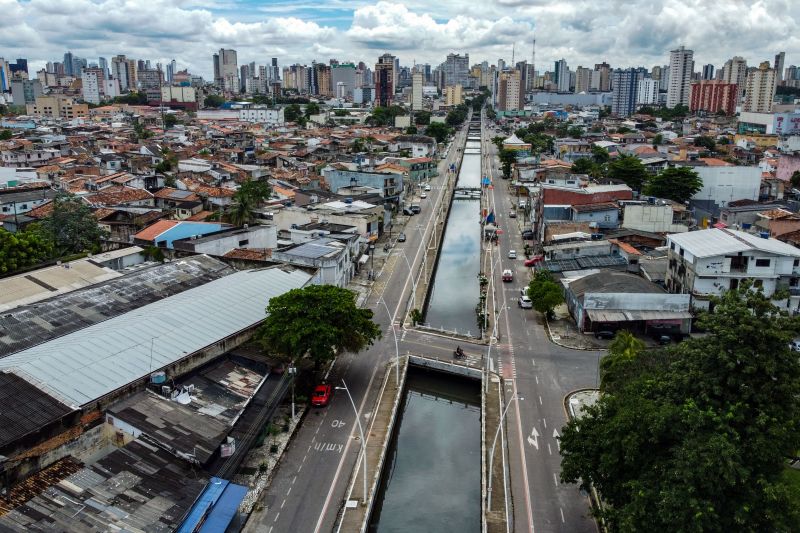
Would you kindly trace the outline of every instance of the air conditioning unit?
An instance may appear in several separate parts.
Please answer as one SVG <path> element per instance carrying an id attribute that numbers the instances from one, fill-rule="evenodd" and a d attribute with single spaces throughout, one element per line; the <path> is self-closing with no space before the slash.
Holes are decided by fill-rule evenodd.
<path id="1" fill-rule="evenodd" d="M 163 396 L 168 396 L 170 395 L 172 391 L 172 387 L 170 386 L 162 386 L 161 388 L 161 392 Z"/>

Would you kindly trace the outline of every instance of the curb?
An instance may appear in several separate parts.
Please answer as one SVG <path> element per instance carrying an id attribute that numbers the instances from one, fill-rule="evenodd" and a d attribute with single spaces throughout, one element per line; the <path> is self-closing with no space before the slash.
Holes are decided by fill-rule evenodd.
<path id="1" fill-rule="evenodd" d="M 561 347 L 578 351 L 608 351 L 608 349 L 599 347 L 592 348 L 576 347 L 565 344 L 554 339 L 550 326 L 549 321 L 545 315 L 544 319 L 548 335 L 550 342 Z"/>

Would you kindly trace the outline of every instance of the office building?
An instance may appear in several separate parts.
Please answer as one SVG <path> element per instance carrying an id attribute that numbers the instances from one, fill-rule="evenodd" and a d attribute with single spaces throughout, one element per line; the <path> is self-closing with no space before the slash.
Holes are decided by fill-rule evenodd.
<path id="1" fill-rule="evenodd" d="M 612 76 L 612 112 L 618 116 L 623 117 L 629 116 L 635 112 L 638 93 L 638 85 L 640 73 L 635 69 L 629 68 L 624 70 L 618 69 L 613 71 Z"/>
<path id="2" fill-rule="evenodd" d="M 83 100 L 88 103 L 97 105 L 102 101 L 105 90 L 105 78 L 104 69 L 99 68 L 88 68 L 83 71 L 81 75 Z"/>
<path id="3" fill-rule="evenodd" d="M 376 64 L 374 73 L 375 91 L 375 100 L 378 106 L 385 107 L 390 106 L 394 99 L 395 62 L 395 57 L 388 53 L 380 56 Z"/>
<path id="4" fill-rule="evenodd" d="M 279 67 L 278 62 L 278 58 L 271 58 L 271 61 L 269 73 L 269 81 L 274 82 L 281 80 Z"/>
<path id="5" fill-rule="evenodd" d="M 125 55 L 119 55 L 112 58 L 112 74 L 114 78 L 118 80 L 120 91 L 136 90 L 136 60 L 128 60 Z"/>
<path id="6" fill-rule="evenodd" d="M 690 105 L 689 107 L 692 112 L 702 111 L 713 114 L 723 112 L 728 115 L 732 115 L 735 113 L 738 96 L 738 89 L 736 85 L 725 82 L 721 80 L 703 80 L 701 81 L 692 83 L 691 88 Z"/>
<path id="7" fill-rule="evenodd" d="M 37 98 L 43 95 L 42 86 L 41 82 L 37 79 L 32 80 L 22 79 L 12 79 L 11 84 L 11 89 L 13 101 L 15 106 L 23 106 L 29 104 L 34 104 Z"/>
<path id="8" fill-rule="evenodd" d="M 554 81 L 557 87 L 557 92 L 568 92 L 570 89 L 570 73 L 569 68 L 565 59 L 562 59 L 555 62 L 554 69 L 555 77 Z"/>
<path id="9" fill-rule="evenodd" d="M 785 56 L 785 52 L 781 52 L 775 55 L 774 63 L 773 67 L 776 72 L 777 81 L 780 82 L 783 80 L 782 76 L 784 69 Z"/>
<path id="10" fill-rule="evenodd" d="M 107 59 L 104 57 L 99 57 L 98 61 L 98 65 L 99 67 L 102 71 L 104 78 L 108 78 L 110 74 L 109 72 L 108 63 Z M 52 72 L 50 71 L 48 70 L 48 72 Z"/>
<path id="11" fill-rule="evenodd" d="M 444 84 L 452 86 L 457 85 L 464 87 L 468 87 L 470 82 L 469 77 L 469 54 L 460 55 L 451 53 L 447 55 L 446 60 L 442 65 L 442 70 L 444 74 Z"/>
<path id="12" fill-rule="evenodd" d="M 336 98 L 343 98 L 352 99 L 354 90 L 356 86 L 356 66 L 352 63 L 339 63 L 330 67 L 331 73 L 331 83 L 336 89 Z M 339 94 L 339 84 L 342 84 L 344 95 Z"/>
<path id="13" fill-rule="evenodd" d="M 679 48 L 670 52 L 669 77 L 666 106 L 668 108 L 673 108 L 679 105 L 688 106 L 694 65 L 693 56 L 693 51 L 681 46 Z"/>
<path id="14" fill-rule="evenodd" d="M 237 51 L 230 49 L 221 49 L 218 53 L 213 55 L 213 63 L 215 83 L 218 88 L 225 91 L 236 92 L 240 91 L 239 71 L 237 59 Z"/>
<path id="15" fill-rule="evenodd" d="M 777 84 L 777 73 L 775 69 L 770 68 L 769 62 L 765 61 L 760 64 L 757 70 L 752 71 L 747 77 L 746 83 L 745 98 L 742 108 L 742 112 L 770 113 L 772 106 Z"/>
<path id="16" fill-rule="evenodd" d="M 703 66 L 702 75 L 702 80 L 711 80 L 715 79 L 715 66 L 712 64 L 707 64 Z"/>
<path id="17" fill-rule="evenodd" d="M 524 96 L 521 86 L 521 77 L 519 71 L 514 70 L 500 72 L 498 75 L 497 89 L 497 106 L 500 111 L 517 111 L 524 109 Z"/>
<path id="18" fill-rule="evenodd" d="M 642 78 L 640 73 L 640 78 L 638 83 L 636 103 L 639 105 L 650 105 L 657 104 L 659 91 L 658 89 L 659 81 L 651 78 Z"/>

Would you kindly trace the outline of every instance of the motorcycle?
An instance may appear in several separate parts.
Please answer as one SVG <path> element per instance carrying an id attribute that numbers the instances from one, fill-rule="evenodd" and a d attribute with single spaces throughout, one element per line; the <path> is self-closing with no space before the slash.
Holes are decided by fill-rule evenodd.
<path id="1" fill-rule="evenodd" d="M 457 359 L 463 359 L 465 356 L 465 352 L 464 354 L 463 350 L 455 350 L 454 353 L 454 358 Z"/>

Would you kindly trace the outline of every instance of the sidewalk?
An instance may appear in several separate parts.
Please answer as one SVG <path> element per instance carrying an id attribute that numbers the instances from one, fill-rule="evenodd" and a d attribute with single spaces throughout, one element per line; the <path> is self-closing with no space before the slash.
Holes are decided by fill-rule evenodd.
<path id="1" fill-rule="evenodd" d="M 610 340 L 596 339 L 592 334 L 584 334 L 579 331 L 575 322 L 568 311 L 566 305 L 562 304 L 556 308 L 554 312 L 555 316 L 552 320 L 545 320 L 549 337 L 553 343 L 566 348 L 581 350 L 588 350 L 607 349 Z"/>

